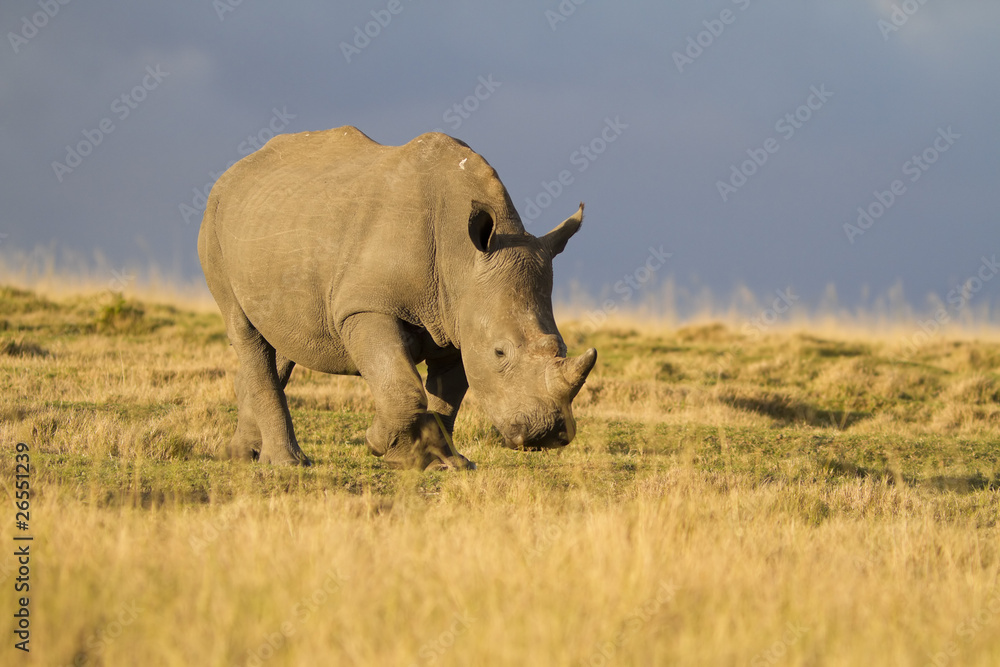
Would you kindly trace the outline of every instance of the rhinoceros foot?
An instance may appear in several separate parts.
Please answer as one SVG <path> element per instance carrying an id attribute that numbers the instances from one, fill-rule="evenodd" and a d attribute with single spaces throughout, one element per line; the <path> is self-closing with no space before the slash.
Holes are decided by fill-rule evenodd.
<path id="1" fill-rule="evenodd" d="M 442 452 L 425 452 L 421 457 L 412 452 L 407 453 L 390 451 L 381 457 L 386 465 L 395 469 L 414 469 L 428 471 L 461 470 L 477 470 L 476 464 L 460 454 L 447 455 Z"/>
<path id="2" fill-rule="evenodd" d="M 458 470 L 477 470 L 476 464 L 460 454 L 454 456 L 450 456 L 445 458 L 437 458 L 424 468 L 427 471 Z"/>
<path id="3" fill-rule="evenodd" d="M 228 447 L 223 456 L 232 460 L 247 461 L 254 461 L 258 459 L 262 443 L 258 432 L 257 437 L 248 436 L 243 430 L 238 428 L 236 433 L 230 442 Z"/>
<path id="4" fill-rule="evenodd" d="M 390 437 L 386 437 L 377 417 L 366 436 L 371 451 L 382 459 L 388 466 L 399 469 L 434 470 L 475 470 L 476 465 L 456 451 L 451 441 L 451 435 L 439 416 L 431 413 L 425 413 L 417 416 L 413 423 L 407 427 L 394 431 Z M 388 447 L 382 444 L 386 439 L 391 443 Z"/>
<path id="5" fill-rule="evenodd" d="M 252 461 L 276 465 L 296 465 L 309 466 L 313 463 L 296 445 L 294 449 L 289 447 L 281 447 L 273 448 L 269 451 L 263 449 L 262 444 L 259 438 L 246 438 L 238 431 L 236 435 L 232 440 L 223 457 L 233 460 Z"/>
<path id="6" fill-rule="evenodd" d="M 305 454 L 300 451 L 294 454 L 285 450 L 281 450 L 277 452 L 260 452 L 253 458 L 261 463 L 266 463 L 274 465 L 298 465 L 306 467 L 311 466 L 312 462 Z"/>

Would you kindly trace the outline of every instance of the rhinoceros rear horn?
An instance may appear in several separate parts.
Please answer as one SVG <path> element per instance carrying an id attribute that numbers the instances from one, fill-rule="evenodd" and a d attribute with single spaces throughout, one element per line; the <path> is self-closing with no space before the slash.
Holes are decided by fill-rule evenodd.
<path id="1" fill-rule="evenodd" d="M 584 205 L 581 201 L 578 211 L 540 239 L 549 250 L 552 257 L 562 252 L 568 241 L 579 229 L 582 224 Z"/>
<path id="2" fill-rule="evenodd" d="M 597 357 L 597 352 L 595 348 L 591 348 L 579 356 L 571 359 L 567 359 L 564 368 L 564 375 L 566 380 L 570 387 L 570 399 L 574 399 L 581 389 L 588 375 L 595 365 Z"/>

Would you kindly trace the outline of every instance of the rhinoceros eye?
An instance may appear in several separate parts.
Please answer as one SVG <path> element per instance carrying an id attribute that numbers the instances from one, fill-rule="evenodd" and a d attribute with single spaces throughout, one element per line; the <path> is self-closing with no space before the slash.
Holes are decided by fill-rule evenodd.
<path id="1" fill-rule="evenodd" d="M 493 347 L 494 359 L 499 369 L 505 369 L 511 364 L 515 353 L 515 349 L 510 340 L 500 340 L 495 342 Z"/>

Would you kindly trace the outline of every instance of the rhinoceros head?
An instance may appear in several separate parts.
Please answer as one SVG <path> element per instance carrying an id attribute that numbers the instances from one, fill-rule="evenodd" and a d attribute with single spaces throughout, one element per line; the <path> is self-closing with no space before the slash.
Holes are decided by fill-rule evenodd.
<path id="1" fill-rule="evenodd" d="M 491 210 L 474 206 L 469 222 L 469 236 L 476 250 L 472 276 L 468 276 L 466 297 L 460 316 L 462 357 L 468 381 L 483 407 L 510 447 L 520 449 L 536 449 L 565 446 L 574 438 L 576 427 L 571 405 L 596 361 L 597 351 L 592 348 L 576 358 L 567 358 L 565 344 L 556 326 L 552 310 L 552 259 L 565 248 L 567 241 L 580 227 L 584 213 L 582 204 L 577 212 L 543 237 L 536 237 L 519 230 L 515 233 L 498 233 Z"/>

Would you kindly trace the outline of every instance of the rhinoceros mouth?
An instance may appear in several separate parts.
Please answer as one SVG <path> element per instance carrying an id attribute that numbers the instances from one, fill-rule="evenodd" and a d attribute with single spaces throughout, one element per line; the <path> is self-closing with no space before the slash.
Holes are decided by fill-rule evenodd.
<path id="1" fill-rule="evenodd" d="M 562 435 L 535 441 L 528 443 L 523 443 L 518 439 L 512 440 L 506 439 L 506 447 L 517 450 L 535 452 L 549 449 L 565 447 L 570 441 L 566 434 L 560 434 Z"/>
<path id="2" fill-rule="evenodd" d="M 533 420 L 517 419 L 510 435 L 505 435 L 505 445 L 512 449 L 531 451 L 564 447 L 572 441 L 574 434 L 573 424 L 568 425 L 563 417 L 559 415 Z"/>

